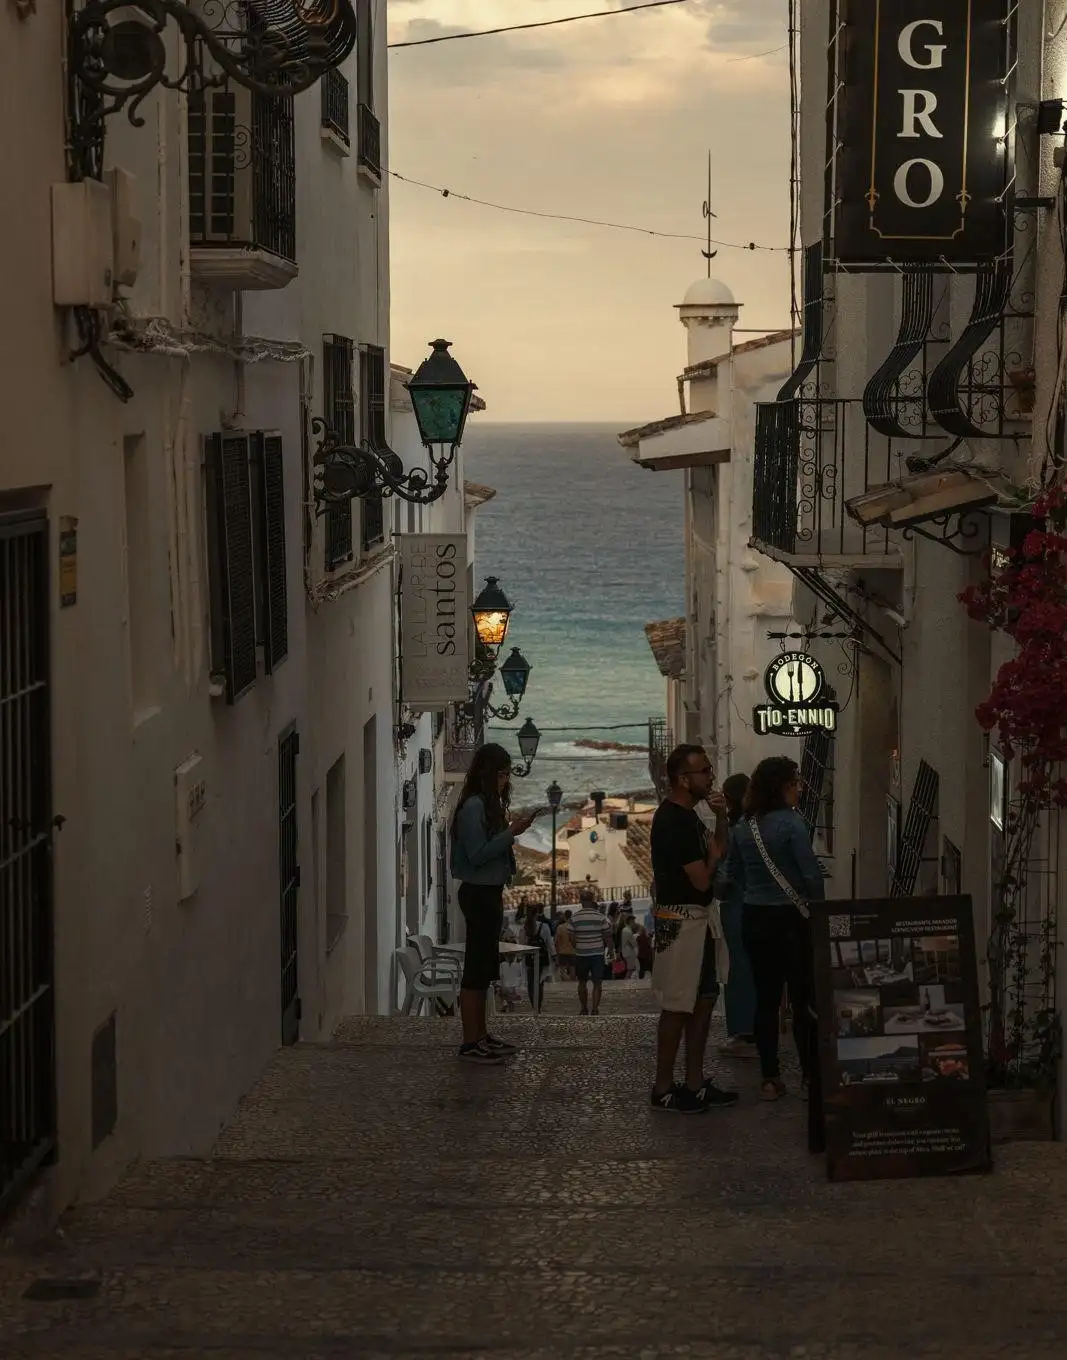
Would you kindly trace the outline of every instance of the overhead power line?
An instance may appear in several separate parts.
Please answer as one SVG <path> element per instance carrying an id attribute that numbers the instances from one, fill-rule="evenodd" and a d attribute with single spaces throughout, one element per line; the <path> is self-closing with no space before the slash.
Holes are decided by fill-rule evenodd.
<path id="1" fill-rule="evenodd" d="M 618 9 L 596 11 L 549 20 L 537 21 L 498 27 L 487 30 L 443 34 L 427 38 L 397 42 L 386 44 L 391 49 L 416 47 L 463 39 L 491 36 L 514 31 L 536 29 L 603 17 L 612 17 L 636 11 L 688 2 L 688 0 L 641 0 L 643 2 Z"/>
<path id="2" fill-rule="evenodd" d="M 634 233 L 666 239 L 706 242 L 706 236 L 684 233 L 671 232 L 634 225 L 559 213 L 517 207 L 478 198 L 441 186 L 415 179 L 390 170 L 390 176 L 401 182 L 437 193 L 446 198 L 451 198 L 498 211 L 546 220 L 560 221 Z M 734 242 L 711 238 L 711 244 L 722 248 L 764 252 L 787 253 L 789 247 L 777 247 L 758 244 L 754 242 Z"/>

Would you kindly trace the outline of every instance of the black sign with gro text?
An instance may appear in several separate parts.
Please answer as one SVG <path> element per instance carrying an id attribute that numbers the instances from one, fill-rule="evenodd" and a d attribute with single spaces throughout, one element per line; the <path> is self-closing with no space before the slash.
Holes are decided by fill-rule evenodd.
<path id="1" fill-rule="evenodd" d="M 1005 247 L 1004 189 L 1007 181 L 1006 0 L 844 0 L 842 37 L 838 45 L 838 73 L 841 83 L 836 124 L 837 143 L 833 253 L 844 263 L 880 265 L 889 262 L 973 262 L 998 256 Z"/>
<path id="2" fill-rule="evenodd" d="M 991 1163 L 971 898 L 961 896 L 834 902 L 811 907 L 828 1172 L 833 1181 L 988 1171 Z"/>

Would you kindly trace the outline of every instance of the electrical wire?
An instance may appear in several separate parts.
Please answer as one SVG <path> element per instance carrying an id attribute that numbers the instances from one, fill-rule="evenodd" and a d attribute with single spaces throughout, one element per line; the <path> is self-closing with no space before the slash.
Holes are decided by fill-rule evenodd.
<path id="1" fill-rule="evenodd" d="M 567 222 L 629 232 L 665 239 L 706 242 L 706 237 L 687 233 L 678 233 L 580 216 L 522 208 L 482 199 L 461 193 L 448 188 L 405 176 L 391 169 L 388 175 L 401 182 L 437 193 L 446 198 L 452 198 L 475 205 L 513 214 L 547 220 Z M 790 248 L 762 245 L 752 242 L 746 243 L 717 240 L 713 238 L 710 244 L 723 248 L 772 253 L 788 253 Z"/>
<path id="2" fill-rule="evenodd" d="M 389 49 L 418 47 L 450 41 L 496 35 L 509 32 L 542 28 L 602 17 L 614 17 L 626 13 L 688 2 L 688 0 L 642 0 L 642 2 L 619 9 L 594 11 L 550 20 L 536 21 L 498 27 L 487 30 L 443 34 L 427 38 L 388 43 Z"/>
<path id="3" fill-rule="evenodd" d="M 581 726 L 553 727 L 539 729 L 542 735 L 550 733 L 583 733 L 591 731 L 626 730 L 648 729 L 648 720 L 641 722 L 606 724 L 585 724 Z M 512 728 L 499 724 L 492 724 L 492 730 L 505 731 L 510 731 Z"/>
<path id="4" fill-rule="evenodd" d="M 785 50 L 789 44 L 782 44 L 777 47 L 760 52 L 747 54 L 727 59 L 727 64 L 730 64 L 752 60 L 776 54 Z"/>

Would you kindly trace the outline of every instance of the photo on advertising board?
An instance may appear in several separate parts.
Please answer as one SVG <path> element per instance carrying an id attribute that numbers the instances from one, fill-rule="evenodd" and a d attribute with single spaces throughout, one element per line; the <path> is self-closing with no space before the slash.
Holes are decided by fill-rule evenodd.
<path id="1" fill-rule="evenodd" d="M 969 896 L 836 902 L 813 907 L 811 915 L 828 1176 L 833 1180 L 875 1179 L 989 1171 L 991 1160 L 972 905 Z"/>

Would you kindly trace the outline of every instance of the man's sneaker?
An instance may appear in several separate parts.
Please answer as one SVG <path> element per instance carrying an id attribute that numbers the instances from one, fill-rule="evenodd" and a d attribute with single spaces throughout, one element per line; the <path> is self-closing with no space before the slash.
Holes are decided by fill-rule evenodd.
<path id="1" fill-rule="evenodd" d="M 520 1052 L 520 1047 L 491 1035 L 487 1034 L 482 1042 L 487 1048 L 503 1057 L 507 1057 L 512 1056 Z"/>
<path id="2" fill-rule="evenodd" d="M 459 1057 L 466 1061 L 483 1065 L 501 1065 L 504 1061 L 503 1055 L 490 1048 L 484 1039 L 475 1043 L 463 1044 L 459 1050 Z"/>
<path id="3" fill-rule="evenodd" d="M 652 1109 L 683 1114 L 694 1114 L 706 1112 L 710 1107 L 702 1101 L 701 1097 L 681 1084 L 676 1084 L 667 1093 L 657 1094 L 654 1089 L 651 1094 L 650 1102 Z"/>
<path id="4" fill-rule="evenodd" d="M 739 1093 L 735 1091 L 719 1089 L 712 1082 L 705 1080 L 696 1096 L 702 1103 L 706 1109 L 728 1108 L 737 1104 L 739 1099 Z"/>
<path id="5" fill-rule="evenodd" d="M 736 1035 L 729 1038 L 718 1050 L 721 1056 L 733 1059 L 758 1059 L 758 1050 L 753 1040 L 746 1036 Z"/>

